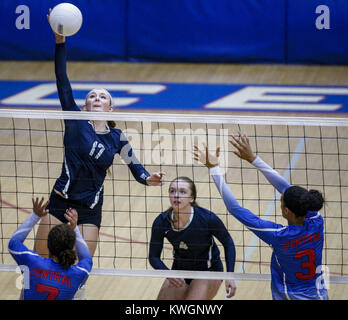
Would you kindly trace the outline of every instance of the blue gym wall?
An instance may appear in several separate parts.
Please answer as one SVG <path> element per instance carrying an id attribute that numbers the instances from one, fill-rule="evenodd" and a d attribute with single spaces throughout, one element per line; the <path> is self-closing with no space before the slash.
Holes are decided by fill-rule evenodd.
<path id="1" fill-rule="evenodd" d="M 76 0 L 71 2 L 80 8 L 84 19 L 83 26 L 77 34 L 67 39 L 69 50 L 69 60 L 92 61 L 155 61 L 188 62 L 295 63 L 336 64 L 348 64 L 348 0 L 163 0 Z M 47 10 L 64 1 L 44 0 L 0 0 L 0 60 L 51 60 L 53 55 L 54 38 L 46 19 Z M 15 22 L 19 15 L 15 9 L 20 5 L 27 5 L 30 11 L 30 29 L 17 29 Z M 315 12 L 318 5 L 325 5 L 329 10 L 329 29 L 317 29 L 316 22 L 323 12 Z"/>

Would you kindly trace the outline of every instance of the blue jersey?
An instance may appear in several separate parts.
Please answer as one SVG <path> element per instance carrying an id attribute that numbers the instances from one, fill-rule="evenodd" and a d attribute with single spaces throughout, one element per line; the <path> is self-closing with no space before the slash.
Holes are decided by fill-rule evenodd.
<path id="1" fill-rule="evenodd" d="M 77 236 L 76 248 L 79 258 L 78 264 L 65 268 L 51 258 L 44 258 L 34 251 L 28 249 L 23 243 L 24 239 L 39 219 L 34 213 L 28 219 L 16 232 L 9 241 L 8 248 L 11 255 L 20 267 L 24 277 L 24 300 L 72 300 L 76 292 L 86 281 L 92 268 L 92 259 L 87 246 L 76 228 Z"/>
<path id="2" fill-rule="evenodd" d="M 168 219 L 167 212 L 161 213 L 153 222 L 149 256 L 150 263 L 154 269 L 168 269 L 162 261 L 160 257 L 163 247 L 163 241 L 165 237 L 172 245 L 174 250 L 173 254 L 174 260 L 172 269 L 181 270 L 204 271 L 211 270 L 216 271 L 220 271 L 221 262 L 219 250 L 214 240 L 214 236 L 221 242 L 224 247 L 226 263 L 228 272 L 233 272 L 235 263 L 235 247 L 232 239 L 222 221 L 213 213 L 201 207 L 193 207 L 189 223 L 182 229 L 176 230 Z"/>
<path id="3" fill-rule="evenodd" d="M 64 162 L 62 168 L 61 174 L 54 185 L 54 189 L 60 192 L 66 199 L 79 200 L 92 209 L 103 195 L 103 184 L 107 173 L 107 169 L 112 165 L 115 155 L 119 153 L 126 163 L 137 181 L 146 185 L 146 178 L 150 175 L 139 162 L 134 154 L 132 149 L 126 138 L 120 129 L 109 128 L 108 132 L 100 134 L 95 132 L 94 128 L 91 122 L 87 120 L 65 120 L 64 149 L 65 147 Z M 66 53 L 65 44 L 56 44 L 55 63 L 55 69 L 58 93 L 63 111 L 80 111 L 74 100 L 70 84 L 66 72 Z"/>
<path id="4" fill-rule="evenodd" d="M 224 178 L 219 171 L 218 167 L 214 167 L 210 172 L 229 212 L 265 242 L 270 245 L 273 250 L 271 261 L 271 283 L 272 295 L 274 299 L 328 299 L 327 291 L 321 281 L 323 277 L 321 269 L 322 261 L 322 254 L 324 239 L 323 225 L 324 225 L 323 219 L 319 212 L 309 212 L 305 218 L 304 225 L 292 225 L 284 226 L 267 220 L 263 220 L 248 210 L 240 206 L 226 183 Z M 268 180 L 282 193 L 290 186 L 279 174 L 267 165 L 258 157 L 253 164 L 263 172 Z"/>

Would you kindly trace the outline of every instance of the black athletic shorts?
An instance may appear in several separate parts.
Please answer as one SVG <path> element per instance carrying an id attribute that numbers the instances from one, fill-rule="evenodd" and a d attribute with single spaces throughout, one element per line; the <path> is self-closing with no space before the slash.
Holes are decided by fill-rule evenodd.
<path id="1" fill-rule="evenodd" d="M 191 269 L 190 271 L 210 271 L 223 272 L 223 265 L 221 260 L 217 260 L 219 261 L 215 261 L 213 265 L 205 270 L 195 270 Z M 184 279 L 187 285 L 191 285 L 190 284 L 193 279 L 186 279 L 186 278 Z M 176 269 L 175 262 L 175 260 L 172 267 L 172 270 L 179 270 L 181 269 Z"/>
<path id="2" fill-rule="evenodd" d="M 64 216 L 67 209 L 71 208 L 75 209 L 78 213 L 78 225 L 83 224 L 91 224 L 96 226 L 100 228 L 102 216 L 102 205 L 103 199 L 99 199 L 99 201 L 93 209 L 90 208 L 84 204 L 77 200 L 66 199 L 58 194 L 53 190 L 50 195 L 48 209 L 50 214 L 59 220 L 63 223 L 67 223 L 68 222 Z"/>

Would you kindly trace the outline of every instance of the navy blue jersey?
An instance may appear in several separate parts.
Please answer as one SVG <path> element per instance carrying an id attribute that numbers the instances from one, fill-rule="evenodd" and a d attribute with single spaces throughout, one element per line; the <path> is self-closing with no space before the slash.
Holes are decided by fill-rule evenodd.
<path id="1" fill-rule="evenodd" d="M 214 167 L 210 172 L 229 212 L 249 229 L 265 242 L 270 245 L 273 250 L 271 261 L 271 284 L 272 294 L 274 299 L 328 299 L 327 292 L 322 282 L 322 253 L 324 240 L 323 219 L 319 212 L 309 212 L 305 218 L 304 225 L 291 225 L 285 226 L 267 220 L 263 220 L 245 208 L 241 207 L 233 195 L 218 167 Z M 282 193 L 290 186 L 280 175 L 266 164 L 259 157 L 253 164 L 262 171 L 268 180 Z"/>
<path id="2" fill-rule="evenodd" d="M 220 253 L 218 248 L 214 240 L 214 236 L 224 245 L 226 263 L 228 272 L 233 272 L 235 263 L 235 247 L 232 239 L 222 221 L 213 213 L 201 207 L 195 207 L 191 216 L 191 220 L 185 228 L 178 230 L 174 229 L 171 222 L 169 220 L 166 212 L 161 213 L 153 222 L 149 256 L 150 263 L 154 269 L 168 269 L 162 261 L 160 257 L 163 247 L 163 241 L 165 237 L 172 245 L 174 250 L 173 255 L 173 269 L 180 270 L 205 271 L 209 269 L 214 270 L 214 266 L 221 264 Z"/>
<path id="3" fill-rule="evenodd" d="M 78 264 L 65 268 L 51 258 L 44 258 L 34 251 L 28 249 L 23 243 L 27 235 L 35 224 L 39 221 L 39 218 L 33 213 L 18 229 L 11 238 L 9 242 L 8 247 L 10 253 L 20 267 L 24 277 L 24 300 L 72 300 L 76 292 L 86 281 L 92 268 L 92 258 L 88 248 L 77 228 L 75 229 L 76 237 L 76 249 L 78 254 L 79 260 Z"/>
<path id="4" fill-rule="evenodd" d="M 103 184 L 107 173 L 107 169 L 112 165 L 115 155 L 120 154 L 122 158 L 128 166 L 136 180 L 141 183 L 146 185 L 146 178 L 150 175 L 139 162 L 125 136 L 120 129 L 109 128 L 108 132 L 100 134 L 95 132 L 94 128 L 91 122 L 87 120 L 65 120 L 64 148 L 64 161 L 60 177 L 56 181 L 54 188 L 62 194 L 65 198 L 75 200 L 80 200 L 92 209 L 103 195 Z M 55 68 L 58 93 L 63 111 L 80 111 L 74 100 L 70 84 L 66 72 L 66 53 L 65 44 L 56 44 L 55 63 Z"/>

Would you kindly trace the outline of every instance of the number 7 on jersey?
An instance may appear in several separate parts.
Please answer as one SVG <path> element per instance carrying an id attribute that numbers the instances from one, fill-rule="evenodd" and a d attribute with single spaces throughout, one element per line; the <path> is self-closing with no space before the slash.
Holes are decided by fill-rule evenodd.
<path id="1" fill-rule="evenodd" d="M 94 158 L 97 159 L 101 156 L 105 149 L 104 145 L 98 142 L 99 141 L 94 141 L 93 145 L 90 151 L 89 155 L 93 157 L 94 154 Z"/>

